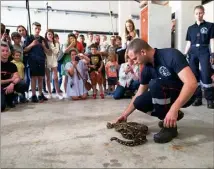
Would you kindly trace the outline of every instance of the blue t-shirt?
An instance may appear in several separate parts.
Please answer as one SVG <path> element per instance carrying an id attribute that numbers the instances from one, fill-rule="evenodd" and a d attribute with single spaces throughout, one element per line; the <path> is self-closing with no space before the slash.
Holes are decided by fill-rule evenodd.
<path id="1" fill-rule="evenodd" d="M 39 62 L 43 62 L 41 63 L 45 62 L 46 56 L 46 55 L 42 46 L 42 41 L 44 41 L 46 46 L 46 48 L 50 49 L 49 48 L 47 41 L 41 36 L 40 36 L 38 40 L 39 42 L 39 44 L 34 46 L 35 47 L 32 47 L 30 51 L 26 52 L 28 53 L 28 57 L 29 61 L 33 61 L 34 63 L 34 61 Z M 36 38 L 32 35 L 30 36 L 28 36 L 25 41 L 24 46 L 25 47 L 29 46 L 35 39 Z"/>
<path id="2" fill-rule="evenodd" d="M 187 61 L 185 57 L 179 50 L 171 48 L 167 48 L 163 49 L 156 49 L 154 56 L 154 66 L 151 64 L 147 64 L 145 65 L 141 74 L 141 83 L 142 85 L 146 85 L 149 84 L 150 80 L 159 78 L 160 79 L 164 79 L 172 81 L 177 81 L 178 83 L 182 83 L 182 82 L 178 76 L 178 73 L 184 68 L 188 66 L 189 66 Z"/>

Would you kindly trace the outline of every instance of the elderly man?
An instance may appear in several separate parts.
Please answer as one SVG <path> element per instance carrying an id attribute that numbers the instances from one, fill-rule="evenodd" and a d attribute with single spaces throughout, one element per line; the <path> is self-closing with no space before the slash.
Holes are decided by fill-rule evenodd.
<path id="1" fill-rule="evenodd" d="M 14 95 L 14 91 L 16 91 L 18 93 L 23 93 L 26 91 L 27 91 L 28 86 L 27 85 L 24 81 L 20 80 L 20 77 L 19 77 L 16 65 L 12 63 L 8 60 L 9 54 L 9 48 L 7 44 L 2 43 L 1 46 L 1 111 L 4 111 L 6 107 L 7 106 L 11 108 L 15 107 L 14 102 L 13 104 Z"/>
<path id="2" fill-rule="evenodd" d="M 125 109 L 120 117 L 116 119 L 116 122 L 126 121 L 128 116 L 136 109 L 146 113 L 150 112 L 152 116 L 157 116 L 160 120 L 164 120 L 162 128 L 159 133 L 154 135 L 154 141 L 158 143 L 165 143 L 170 141 L 178 135 L 176 121 L 184 116 L 180 112 L 180 108 L 187 107 L 191 105 L 195 101 L 194 93 L 197 87 L 197 83 L 196 79 L 187 62 L 184 55 L 179 51 L 175 49 L 170 48 L 164 49 L 154 49 L 148 44 L 144 41 L 140 39 L 134 39 L 129 45 L 127 49 L 128 55 L 130 59 L 137 59 L 138 63 L 145 65 L 141 75 L 141 83 L 139 88 L 136 94 L 133 98 L 127 109 Z"/>

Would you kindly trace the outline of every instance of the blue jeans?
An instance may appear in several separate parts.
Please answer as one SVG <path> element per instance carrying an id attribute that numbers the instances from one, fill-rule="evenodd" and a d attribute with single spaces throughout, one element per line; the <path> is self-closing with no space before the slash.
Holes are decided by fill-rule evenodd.
<path id="1" fill-rule="evenodd" d="M 58 65 L 57 69 L 59 73 L 58 81 L 59 83 L 59 87 L 61 87 L 62 81 L 61 68 L 62 67 L 60 63 L 58 63 Z M 52 78 L 53 90 L 55 90 L 55 86 L 54 81 Z"/>
<path id="2" fill-rule="evenodd" d="M 25 74 L 25 78 L 24 78 L 27 85 L 27 92 L 29 89 L 31 80 L 30 73 L 30 69 L 28 65 L 25 65 L 25 70 L 24 68 Z"/>
<path id="3" fill-rule="evenodd" d="M 134 92 L 138 89 L 140 84 L 138 80 L 134 81 L 135 80 L 131 81 L 130 85 L 127 89 L 127 87 L 123 88 L 125 87 L 118 85 L 114 93 L 113 98 L 117 100 L 123 98 L 126 91 L 129 90 L 133 92 Z"/>

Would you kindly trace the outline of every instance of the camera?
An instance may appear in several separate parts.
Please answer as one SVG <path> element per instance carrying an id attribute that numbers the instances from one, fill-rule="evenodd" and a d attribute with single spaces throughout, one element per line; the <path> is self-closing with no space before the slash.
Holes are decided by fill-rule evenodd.
<path id="1" fill-rule="evenodd" d="M 72 78 L 70 82 L 70 87 L 72 88 L 74 84 Z"/>
<path id="2" fill-rule="evenodd" d="M 75 61 L 79 62 L 77 61 L 81 60 L 79 56 L 75 56 Z"/>
<path id="3" fill-rule="evenodd" d="M 131 41 L 132 39 L 132 35 L 131 37 L 130 35 L 126 37 L 127 41 Z"/>

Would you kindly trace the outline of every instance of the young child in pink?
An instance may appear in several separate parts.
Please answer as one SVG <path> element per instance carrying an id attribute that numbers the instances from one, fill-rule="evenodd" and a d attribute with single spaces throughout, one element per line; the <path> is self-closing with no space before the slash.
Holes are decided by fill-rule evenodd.
<path id="1" fill-rule="evenodd" d="M 108 94 L 111 95 L 112 95 L 115 89 L 115 85 L 117 85 L 118 79 L 118 75 L 117 71 L 119 67 L 117 62 L 116 59 L 116 54 L 114 53 L 110 53 L 108 58 L 108 62 L 106 64 L 105 68 L 107 77 L 108 85 Z"/>

